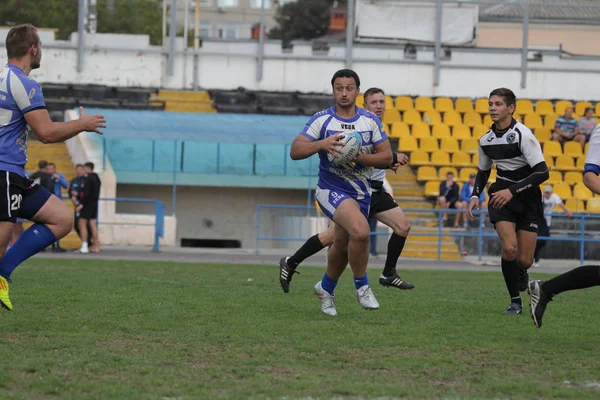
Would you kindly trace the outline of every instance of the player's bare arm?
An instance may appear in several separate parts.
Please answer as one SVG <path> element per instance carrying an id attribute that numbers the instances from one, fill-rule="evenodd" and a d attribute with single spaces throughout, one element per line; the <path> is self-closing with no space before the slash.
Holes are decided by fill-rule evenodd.
<path id="1" fill-rule="evenodd" d="M 387 139 L 374 146 L 375 154 L 360 154 L 356 157 L 354 161 L 360 164 L 377 168 L 385 169 L 389 168 L 392 164 L 394 159 L 392 153 L 391 146 Z"/>
<path id="2" fill-rule="evenodd" d="M 333 135 L 323 140 L 312 141 L 305 136 L 301 134 L 297 136 L 292 144 L 290 151 L 290 157 L 294 160 L 300 160 L 308 158 L 320 151 L 326 151 L 333 155 L 341 154 L 337 147 L 343 147 L 343 143 L 339 141 L 345 136 L 342 134 Z"/>
<path id="3" fill-rule="evenodd" d="M 479 169 L 476 177 L 475 184 L 473 191 L 472 196 L 467 209 L 467 216 L 470 220 L 474 219 L 473 209 L 479 209 L 480 204 L 479 197 L 484 190 L 487 184 L 489 177 L 491 173 L 491 169 L 487 170 L 483 170 Z"/>
<path id="4" fill-rule="evenodd" d="M 600 194 L 600 177 L 593 172 L 592 171 L 588 171 L 584 174 L 583 181 L 586 187 L 596 194 Z"/>
<path id="5" fill-rule="evenodd" d="M 84 131 L 94 132 L 102 134 L 99 129 L 106 127 L 106 121 L 102 115 L 85 115 L 83 107 L 80 107 L 80 118 L 69 122 L 53 122 L 50 118 L 48 111 L 45 109 L 39 109 L 31 111 L 24 115 L 28 124 L 36 134 L 39 140 L 43 143 L 55 143 L 64 141 L 69 139 Z"/>

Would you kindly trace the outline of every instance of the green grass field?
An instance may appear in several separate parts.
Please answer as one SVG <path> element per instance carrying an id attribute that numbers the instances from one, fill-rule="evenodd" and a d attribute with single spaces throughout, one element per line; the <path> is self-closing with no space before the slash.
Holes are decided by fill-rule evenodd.
<path id="1" fill-rule="evenodd" d="M 562 294 L 551 303 L 542 329 L 533 328 L 529 315 L 507 317 L 500 314 L 508 302 L 500 272 L 407 271 L 402 275 L 418 287 L 409 293 L 373 285 L 382 309 L 369 312 L 362 310 L 356 300 L 350 274 L 344 275 L 337 289 L 338 318 L 322 315 L 312 289 L 324 269 L 307 267 L 294 277 L 291 292 L 285 296 L 278 285 L 276 267 L 111 261 L 33 260 L 16 270 L 11 290 L 15 311 L 0 313 L 0 399 L 108 399 L 321 398 L 500 399 L 600 399 L 600 359 L 600 291 L 596 289 Z M 371 271 L 372 282 L 379 271 Z"/>

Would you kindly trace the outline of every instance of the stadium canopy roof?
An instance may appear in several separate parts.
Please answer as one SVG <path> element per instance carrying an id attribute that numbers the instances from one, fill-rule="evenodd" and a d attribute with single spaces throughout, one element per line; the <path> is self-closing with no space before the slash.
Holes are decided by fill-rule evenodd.
<path id="1" fill-rule="evenodd" d="M 563 24 L 577 24 L 600 25 L 600 1 L 596 0 L 530 0 L 530 21 L 539 23 L 548 22 Z M 507 1 L 506 4 L 486 5 L 480 5 L 479 21 L 508 22 L 521 22 L 523 19 L 523 10 L 520 4 L 522 1 Z"/>

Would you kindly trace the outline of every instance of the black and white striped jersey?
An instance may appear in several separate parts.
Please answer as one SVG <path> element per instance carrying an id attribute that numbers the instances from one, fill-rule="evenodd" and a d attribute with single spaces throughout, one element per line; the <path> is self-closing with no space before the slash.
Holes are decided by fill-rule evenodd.
<path id="1" fill-rule="evenodd" d="M 541 162 L 545 162 L 540 143 L 531 131 L 531 130 L 521 123 L 513 119 L 512 123 L 506 132 L 502 134 L 498 134 L 492 129 L 479 139 L 479 169 L 483 171 L 489 171 L 495 162 L 497 171 L 497 178 L 512 183 L 516 183 L 530 176 L 533 172 L 532 168 Z"/>

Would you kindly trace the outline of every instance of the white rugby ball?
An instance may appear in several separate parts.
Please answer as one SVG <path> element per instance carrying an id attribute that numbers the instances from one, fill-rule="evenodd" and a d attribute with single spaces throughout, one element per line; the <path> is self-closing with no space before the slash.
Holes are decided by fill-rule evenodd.
<path id="1" fill-rule="evenodd" d="M 328 152 L 328 159 L 332 165 L 341 165 L 350 162 L 356 158 L 360 153 L 362 145 L 362 136 L 357 132 L 353 132 L 346 135 L 338 141 L 343 142 L 343 146 L 337 147 L 337 150 L 341 152 L 341 154 L 336 154 L 335 156 Z"/>

